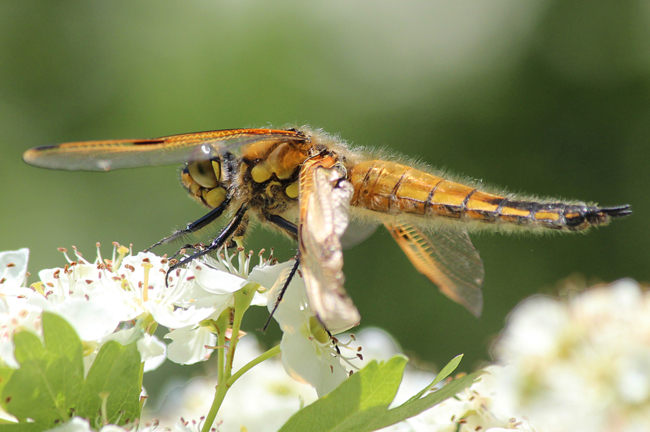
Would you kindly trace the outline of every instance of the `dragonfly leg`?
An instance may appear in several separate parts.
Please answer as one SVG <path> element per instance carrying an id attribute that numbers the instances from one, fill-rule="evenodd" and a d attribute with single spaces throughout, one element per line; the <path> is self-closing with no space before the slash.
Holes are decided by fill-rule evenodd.
<path id="1" fill-rule="evenodd" d="M 176 269 L 181 267 L 195 259 L 200 257 L 220 248 L 229 241 L 241 226 L 245 218 L 248 209 L 246 205 L 242 205 L 237 211 L 231 221 L 226 225 L 215 239 L 206 247 L 204 247 L 190 255 L 181 259 L 176 263 L 171 266 L 167 272 L 166 283 L 168 283 L 169 277 L 169 273 Z"/>
<path id="2" fill-rule="evenodd" d="M 230 197 L 227 197 L 222 204 L 212 210 L 208 213 L 197 220 L 188 224 L 185 229 L 179 230 L 176 231 L 169 236 L 162 239 L 145 250 L 145 252 L 150 250 L 160 245 L 165 244 L 183 237 L 188 234 L 193 233 L 205 227 L 219 218 L 230 203 Z M 182 248 L 192 248 L 192 245 L 186 245 Z"/>
<path id="3" fill-rule="evenodd" d="M 297 253 L 295 257 L 295 262 L 276 300 L 273 308 L 262 330 L 265 332 L 286 291 L 298 268 L 300 260 L 299 259 L 299 253 Z M 284 231 L 292 237 L 297 238 L 298 233 L 298 229 L 296 225 L 277 215 L 271 214 L 266 215 L 266 219 Z"/>
<path id="4" fill-rule="evenodd" d="M 288 276 L 285 281 L 283 286 L 276 300 L 273 308 L 269 315 L 265 324 L 261 330 L 266 331 L 271 320 L 279 305 L 282 300 L 285 293 L 298 268 L 300 260 L 299 259 L 299 254 L 297 254 L 295 258 L 295 262 Z"/>

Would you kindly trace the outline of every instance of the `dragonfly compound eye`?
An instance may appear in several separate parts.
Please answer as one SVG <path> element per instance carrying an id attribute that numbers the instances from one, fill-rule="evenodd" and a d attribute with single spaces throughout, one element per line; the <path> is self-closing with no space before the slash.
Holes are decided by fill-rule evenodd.
<path id="1" fill-rule="evenodd" d="M 189 173 L 193 180 L 200 185 L 205 188 L 211 189 L 217 186 L 220 175 L 220 166 L 219 161 L 205 160 L 188 163 L 188 169 Z"/>

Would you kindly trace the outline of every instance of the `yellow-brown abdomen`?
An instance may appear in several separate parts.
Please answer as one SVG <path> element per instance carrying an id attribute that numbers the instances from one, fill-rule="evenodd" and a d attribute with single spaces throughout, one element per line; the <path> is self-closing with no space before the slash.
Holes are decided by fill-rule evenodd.
<path id="1" fill-rule="evenodd" d="M 371 160 L 359 164 L 348 170 L 349 181 L 353 184 L 355 192 L 350 204 L 378 212 L 395 214 L 406 213 L 429 217 L 441 217 L 469 221 L 473 220 L 489 223 L 506 223 L 576 231 L 606 223 L 613 217 L 624 216 L 630 213 L 629 206 L 607 208 L 559 202 L 541 203 L 542 202 L 516 200 L 480 191 L 473 187 L 450 181 L 438 176 L 401 164 L 389 161 Z"/>

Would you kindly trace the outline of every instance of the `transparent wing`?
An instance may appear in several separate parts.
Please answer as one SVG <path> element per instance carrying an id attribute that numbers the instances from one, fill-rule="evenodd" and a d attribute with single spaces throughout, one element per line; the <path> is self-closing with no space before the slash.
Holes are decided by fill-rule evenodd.
<path id="1" fill-rule="evenodd" d="M 373 235 L 381 224 L 380 222 L 362 220 L 360 219 L 350 219 L 348 227 L 341 239 L 342 249 L 347 250 L 353 248 L 366 240 Z"/>
<path id="2" fill-rule="evenodd" d="M 266 140 L 294 141 L 304 141 L 308 138 L 295 130 L 253 129 L 231 129 L 223 130 L 175 135 L 152 139 L 133 139 L 75 142 L 33 148 L 24 152 L 23 159 L 28 164 L 44 168 L 75 171 L 105 171 L 116 169 L 184 163 L 190 160 L 198 160 L 209 159 L 227 151 L 234 151 L 242 146 Z"/>
<path id="3" fill-rule="evenodd" d="M 299 249 L 302 266 L 302 274 L 305 280 L 310 304 L 320 320 L 331 333 L 338 333 L 359 324 L 360 316 L 343 286 L 344 282 L 342 245 L 340 240 L 348 225 L 350 199 L 353 193 L 353 186 L 344 179 L 345 175 L 332 165 L 330 158 L 313 158 L 304 164 L 300 172 L 299 195 L 300 216 L 299 223 Z"/>
<path id="4" fill-rule="evenodd" d="M 386 227 L 418 271 L 423 274 L 439 287 L 443 294 L 467 308 L 475 316 L 480 316 L 482 310 L 483 302 L 481 287 L 484 279 L 484 267 L 478 252 L 474 247 L 466 231 L 439 231 L 424 233 L 404 220 L 393 223 L 385 223 Z"/>

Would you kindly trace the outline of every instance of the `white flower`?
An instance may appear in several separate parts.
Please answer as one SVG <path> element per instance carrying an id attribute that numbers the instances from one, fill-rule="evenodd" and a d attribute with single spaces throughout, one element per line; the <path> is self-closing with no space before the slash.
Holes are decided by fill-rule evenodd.
<path id="1" fill-rule="evenodd" d="M 85 419 L 78 417 L 74 417 L 69 421 L 62 425 L 45 432 L 92 432 L 97 429 L 92 429 L 89 422 Z M 133 426 L 125 427 L 110 424 L 102 427 L 98 432 L 132 432 L 135 430 Z M 158 429 L 155 425 L 142 428 L 138 428 L 138 431 L 143 432 L 151 432 Z"/>
<path id="2" fill-rule="evenodd" d="M 380 430 L 384 432 L 417 432 L 421 431 L 442 432 L 469 432 L 482 431 L 499 432 L 507 430 L 516 430 L 524 432 L 542 432 L 542 429 L 534 429 L 527 420 L 510 412 L 501 411 L 497 405 L 500 396 L 495 385 L 496 378 L 501 374 L 504 368 L 497 366 L 491 366 L 485 369 L 485 374 L 471 386 L 456 395 L 413 417 L 394 425 Z M 409 396 L 415 394 L 430 383 L 433 379 L 434 374 L 427 374 L 421 371 L 415 371 L 407 367 L 396 402 L 400 399 L 400 393 L 407 389 L 405 394 Z"/>
<path id="3" fill-rule="evenodd" d="M 312 386 L 299 383 L 287 376 L 280 361 L 275 357 L 255 366 L 239 378 L 228 392 L 217 416 L 215 424 L 220 432 L 238 432 L 245 430 L 258 432 L 269 431 L 276 431 L 304 404 L 308 404 L 317 399 Z M 194 379 L 184 386 L 171 392 L 157 413 L 144 413 L 143 421 L 151 421 L 154 417 L 159 420 L 161 427 L 168 427 L 175 431 L 196 431 L 191 424 L 178 424 L 179 417 L 199 419 L 207 414 L 215 394 L 216 376 L 208 378 L 200 378 Z M 240 340 L 234 362 L 234 370 L 239 369 L 247 363 L 263 353 L 253 335 Z"/>
<path id="4" fill-rule="evenodd" d="M 169 263 L 167 259 L 159 257 L 149 252 L 141 252 L 134 256 L 126 256 L 116 273 L 123 288 L 117 292 L 124 308 L 130 310 L 127 320 L 150 313 L 157 323 L 169 328 L 177 328 L 196 324 L 216 312 L 222 310 L 226 307 L 223 301 L 215 296 L 208 296 L 209 300 L 203 298 L 201 304 L 196 306 L 192 303 L 197 292 L 197 284 L 195 280 L 195 273 L 201 270 L 194 261 L 188 269 L 178 269 L 173 273 L 172 280 L 169 284 L 165 284 L 165 277 L 169 268 Z"/>
<path id="5" fill-rule="evenodd" d="M 172 361 L 179 364 L 193 364 L 198 362 L 207 360 L 213 351 L 212 347 L 216 346 L 217 338 L 210 326 L 199 325 L 191 326 L 173 330 L 163 337 L 172 341 L 168 348 L 168 358 Z"/>
<path id="6" fill-rule="evenodd" d="M 0 363 L 16 369 L 19 365 L 14 356 L 13 334 L 26 329 L 42 335 L 41 318 L 41 308 L 30 304 L 26 301 L 26 296 L 32 293 L 31 289 L 22 287 L 26 280 L 29 249 L 24 248 L 16 251 L 0 252 Z"/>
<path id="7" fill-rule="evenodd" d="M 209 303 L 215 304 L 217 299 L 220 306 L 215 309 L 206 320 L 186 326 L 178 326 L 164 337 L 171 340 L 168 352 L 168 359 L 180 364 L 192 364 L 207 360 L 210 356 L 217 341 L 211 321 L 217 319 L 223 310 L 234 305 L 234 293 L 252 284 L 255 290 L 251 304 L 265 306 L 267 302 L 267 296 L 259 293 L 257 289 L 264 289 L 259 279 L 267 281 L 266 273 L 270 272 L 275 274 L 273 258 L 264 259 L 261 252 L 259 256 L 259 264 L 250 270 L 253 253 L 245 254 L 241 244 L 236 252 L 229 254 L 227 250 L 223 249 L 216 259 L 208 256 L 202 258 L 199 262 L 195 261 L 191 264 L 193 279 L 196 283 L 196 287 L 192 292 L 192 301 L 186 305 L 204 306 Z M 234 262 L 237 257 L 237 266 Z"/>
<path id="8" fill-rule="evenodd" d="M 298 381 L 308 383 L 315 387 L 320 398 L 334 389 L 347 378 L 348 373 L 341 361 L 342 360 L 327 331 L 320 322 L 309 305 L 305 289 L 304 281 L 296 271 L 282 299 L 274 313 L 273 317 L 279 324 L 283 334 L 280 346 L 282 354 L 282 361 L 286 371 L 290 376 Z M 276 300 L 295 261 L 290 261 L 276 266 L 270 271 L 265 274 L 265 287 L 273 284 L 273 288 L 269 292 L 269 301 L 268 306 L 269 312 L 273 311 Z"/>
<path id="9" fill-rule="evenodd" d="M 232 254 L 224 253 L 218 254 L 216 258 L 205 255 L 202 259 L 207 267 L 219 273 L 211 274 L 207 272 L 195 274 L 198 284 L 207 292 L 219 295 L 230 294 L 239 290 L 250 284 L 260 284 L 268 290 L 274 285 L 267 285 L 270 280 L 266 273 L 275 274 L 276 261 L 272 255 L 268 258 L 263 257 L 264 249 L 258 254 L 259 264 L 250 269 L 253 252 L 245 253 L 239 238 L 237 238 L 238 250 Z M 262 306 L 267 306 L 267 295 L 255 292 L 251 305 Z M 237 264 L 233 261 L 236 256 Z M 266 284 L 261 283 L 263 280 Z"/>
<path id="10" fill-rule="evenodd" d="M 508 365 L 498 377 L 499 403 L 507 410 L 519 412 L 544 430 L 560 431 L 629 431 L 646 430 L 650 422 L 650 292 L 641 290 L 635 281 L 621 280 L 611 285 L 594 287 L 564 302 L 546 297 L 536 296 L 526 300 L 511 313 L 506 328 L 495 345 L 494 352 L 499 363 Z"/>
<path id="11" fill-rule="evenodd" d="M 27 275 L 27 266 L 29 255 L 29 249 L 24 248 L 14 251 L 10 251 L 0 252 L 0 294 L 7 294 L 10 290 L 21 287 L 24 285 Z"/>

